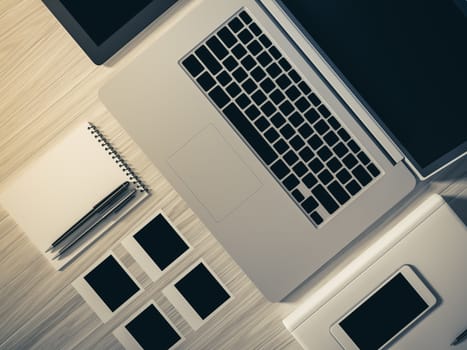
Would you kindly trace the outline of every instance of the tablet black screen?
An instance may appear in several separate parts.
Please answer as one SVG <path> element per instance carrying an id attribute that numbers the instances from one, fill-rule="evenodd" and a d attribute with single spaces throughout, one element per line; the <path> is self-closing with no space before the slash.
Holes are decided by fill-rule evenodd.
<path id="1" fill-rule="evenodd" d="M 94 42 L 98 46 L 108 39 L 114 33 L 124 25 L 154 0 L 64 0 L 60 1 Z"/>

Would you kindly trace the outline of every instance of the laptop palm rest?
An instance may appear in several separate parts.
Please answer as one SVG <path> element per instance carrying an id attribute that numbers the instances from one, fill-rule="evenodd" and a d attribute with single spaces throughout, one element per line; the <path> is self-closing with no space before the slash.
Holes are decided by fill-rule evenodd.
<path id="1" fill-rule="evenodd" d="M 169 164 L 198 200 L 204 205 L 215 221 L 220 222 L 244 202 L 261 187 L 261 183 L 258 179 L 224 139 L 214 126 L 209 125 L 190 140 L 168 160 Z M 223 188 L 236 189 L 229 191 L 230 196 L 226 198 Z"/>

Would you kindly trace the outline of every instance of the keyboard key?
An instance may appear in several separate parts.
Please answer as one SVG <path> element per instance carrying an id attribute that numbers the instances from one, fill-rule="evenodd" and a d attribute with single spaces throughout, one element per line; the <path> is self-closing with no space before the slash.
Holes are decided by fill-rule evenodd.
<path id="1" fill-rule="evenodd" d="M 278 59 L 282 56 L 278 49 L 274 46 L 272 46 L 269 50 L 270 54 L 277 60 Z"/>
<path id="2" fill-rule="evenodd" d="M 347 183 L 352 177 L 350 173 L 344 168 L 340 170 L 336 175 L 339 181 L 343 184 Z"/>
<path id="3" fill-rule="evenodd" d="M 227 86 L 226 90 L 229 95 L 233 98 L 240 94 L 241 90 L 237 83 L 233 82 Z"/>
<path id="4" fill-rule="evenodd" d="M 227 27 L 225 27 L 220 30 L 219 31 L 217 34 L 221 40 L 224 44 L 224 45 L 228 47 L 232 47 L 237 41 L 237 39 Z"/>
<path id="5" fill-rule="evenodd" d="M 332 153 L 328 147 L 327 146 L 323 146 L 323 147 L 319 149 L 317 153 L 320 158 L 323 162 L 328 160 L 332 155 Z"/>
<path id="6" fill-rule="evenodd" d="M 257 105 L 261 105 L 266 99 L 266 97 L 264 93 L 260 90 L 258 90 L 251 96 L 254 101 Z"/>
<path id="7" fill-rule="evenodd" d="M 217 106 L 217 107 L 222 108 L 227 104 L 230 100 L 229 96 L 218 86 L 217 85 L 214 89 L 209 92 L 210 97 Z"/>
<path id="8" fill-rule="evenodd" d="M 325 118 L 330 116 L 331 114 L 329 110 L 328 110 L 326 106 L 322 105 L 321 104 L 318 108 L 318 110 L 323 117 L 325 117 Z"/>
<path id="9" fill-rule="evenodd" d="M 323 169 L 324 165 L 318 158 L 316 158 L 312 160 L 312 161 L 308 163 L 308 167 L 316 174 L 322 169 Z"/>
<path id="10" fill-rule="evenodd" d="M 331 181 L 333 180 L 333 177 L 331 173 L 326 169 L 324 169 L 319 175 L 318 173 L 318 177 L 323 184 L 326 185 Z"/>
<path id="11" fill-rule="evenodd" d="M 194 55 L 189 55 L 182 63 L 182 64 L 187 70 L 191 75 L 193 77 L 195 77 L 204 70 L 203 66 L 200 62 Z"/>
<path id="12" fill-rule="evenodd" d="M 250 78 L 247 79 L 247 80 L 242 83 L 242 88 L 249 94 L 250 94 L 257 89 L 257 86 L 255 82 Z"/>
<path id="13" fill-rule="evenodd" d="M 333 157 L 328 161 L 327 165 L 331 172 L 335 173 L 343 166 L 341 162 L 335 157 Z"/>
<path id="14" fill-rule="evenodd" d="M 315 124 L 313 126 L 314 129 L 318 134 L 323 135 L 329 130 L 329 126 L 328 125 L 324 120 L 320 120 Z"/>
<path id="15" fill-rule="evenodd" d="M 338 144 L 334 146 L 333 151 L 341 158 L 350 151 L 348 149 L 342 142 L 339 142 Z"/>
<path id="16" fill-rule="evenodd" d="M 318 202 L 312 197 L 310 196 L 301 204 L 303 209 L 309 214 L 319 206 Z"/>
<path id="17" fill-rule="evenodd" d="M 274 125 L 277 128 L 281 127 L 286 121 L 284 117 L 279 113 L 276 113 L 271 119 L 271 121 Z"/>
<path id="18" fill-rule="evenodd" d="M 338 130 L 338 133 L 341 138 L 345 141 L 348 141 L 350 138 L 350 136 L 344 128 L 342 128 Z"/>
<path id="19" fill-rule="evenodd" d="M 290 150 L 283 156 L 284 160 L 291 166 L 296 162 L 297 162 L 299 158 L 297 156 L 292 150 Z"/>
<path id="20" fill-rule="evenodd" d="M 275 85 L 270 78 L 265 78 L 260 84 L 260 85 L 265 92 L 268 93 L 273 90 L 276 86 Z"/>
<path id="21" fill-rule="evenodd" d="M 247 52 L 243 46 L 239 43 L 240 44 L 235 45 L 232 50 L 233 55 L 238 59 L 240 59 L 247 54 Z"/>
<path id="22" fill-rule="evenodd" d="M 373 177 L 377 177 L 380 173 L 379 169 L 372 163 L 367 166 L 367 170 L 371 173 Z"/>
<path id="23" fill-rule="evenodd" d="M 299 90 L 294 86 L 290 86 L 285 92 L 286 94 L 289 98 L 292 101 L 296 100 L 301 94 Z"/>
<path id="24" fill-rule="evenodd" d="M 307 95 L 308 94 L 311 92 L 311 88 L 303 81 L 301 81 L 298 85 L 298 86 L 303 93 Z"/>
<path id="25" fill-rule="evenodd" d="M 328 189 L 337 201 L 342 205 L 347 202 L 350 198 L 350 197 L 344 189 L 337 181 L 333 181 L 330 185 L 329 183 Z"/>
<path id="26" fill-rule="evenodd" d="M 286 116 L 290 114 L 294 109 L 293 105 L 287 100 L 280 105 L 279 104 L 279 108 L 284 115 Z"/>
<path id="27" fill-rule="evenodd" d="M 356 180 L 353 180 L 349 182 L 345 187 L 349 193 L 353 196 L 357 194 L 361 189 L 361 187 L 357 182 Z"/>
<path id="28" fill-rule="evenodd" d="M 228 70 L 231 71 L 235 69 L 238 65 L 237 61 L 231 56 L 228 56 L 223 62 L 224 67 Z"/>
<path id="29" fill-rule="evenodd" d="M 269 128 L 270 124 L 268 120 L 264 117 L 261 117 L 255 121 L 255 124 L 257 128 L 261 131 L 263 131 Z"/>
<path id="30" fill-rule="evenodd" d="M 352 174 L 355 176 L 362 186 L 365 186 L 370 183 L 372 179 L 371 175 L 367 172 L 363 166 L 359 165 L 352 170 Z"/>
<path id="31" fill-rule="evenodd" d="M 259 39 L 264 47 L 267 48 L 269 48 L 272 44 L 272 43 L 266 35 L 262 34 L 259 38 Z"/>
<path id="32" fill-rule="evenodd" d="M 290 191 L 296 187 L 299 183 L 299 181 L 294 174 L 291 174 L 285 178 L 282 183 L 286 188 L 286 189 Z"/>
<path id="33" fill-rule="evenodd" d="M 215 81 L 208 72 L 205 72 L 202 74 L 196 79 L 197 81 L 204 91 L 207 91 L 213 87 L 216 83 Z"/>
<path id="34" fill-rule="evenodd" d="M 284 94 L 279 90 L 277 89 L 270 94 L 270 97 L 272 100 L 276 105 L 283 101 L 285 98 Z"/>
<path id="35" fill-rule="evenodd" d="M 304 97 L 300 97 L 295 103 L 295 105 L 300 111 L 301 112 L 305 112 L 311 105 Z"/>
<path id="36" fill-rule="evenodd" d="M 217 60 L 205 46 L 202 46 L 195 51 L 195 52 L 197 56 L 204 64 L 210 72 L 214 75 L 218 73 L 222 68 L 221 66 Z"/>
<path id="37" fill-rule="evenodd" d="M 280 65 L 283 69 L 283 70 L 287 72 L 288 71 L 291 69 L 291 65 L 290 64 L 285 58 L 282 58 L 278 61 Z"/>
<path id="38" fill-rule="evenodd" d="M 234 125 L 237 130 L 244 138 L 256 152 L 263 161 L 268 165 L 277 159 L 277 155 L 271 147 L 263 138 L 255 128 L 253 127 L 245 116 L 238 108 L 235 104 L 231 103 L 224 109 L 224 113 L 227 119 Z"/>
<path id="39" fill-rule="evenodd" d="M 294 173 L 299 177 L 301 177 L 308 172 L 308 168 L 306 167 L 304 163 L 300 162 L 298 162 L 293 168 Z"/>
<path id="40" fill-rule="evenodd" d="M 323 219 L 319 213 L 315 211 L 310 214 L 310 217 L 312 220 L 316 225 L 320 225 L 323 221 Z"/>
<path id="41" fill-rule="evenodd" d="M 288 118 L 290 122 L 294 127 L 298 127 L 299 126 L 304 122 L 304 118 L 297 112 L 294 112 L 293 114 L 288 117 L 290 118 Z"/>
<path id="42" fill-rule="evenodd" d="M 241 19 L 242 19 L 245 24 L 248 24 L 253 21 L 252 20 L 251 18 L 246 11 L 242 11 L 239 15 Z"/>
<path id="43" fill-rule="evenodd" d="M 286 74 L 281 74 L 276 80 L 277 84 L 284 90 L 291 85 L 292 82 L 291 81 Z"/>
<path id="44" fill-rule="evenodd" d="M 320 117 L 318 113 L 314 109 L 310 109 L 305 113 L 305 117 L 309 122 L 310 124 L 314 124 L 316 121 L 320 119 Z"/>
<path id="45" fill-rule="evenodd" d="M 241 63 L 246 70 L 249 71 L 256 66 L 256 62 L 252 57 L 251 55 L 246 55 L 241 61 Z"/>
<path id="46" fill-rule="evenodd" d="M 303 124 L 298 130 L 301 135 L 306 139 L 310 136 L 313 132 L 312 128 L 307 124 Z"/>
<path id="47" fill-rule="evenodd" d="M 238 67 L 232 74 L 235 79 L 240 83 L 247 78 L 247 74 L 243 68 L 242 67 Z"/>
<path id="48" fill-rule="evenodd" d="M 296 83 L 298 83 L 301 79 L 301 78 L 297 72 L 293 69 L 288 73 L 290 78 Z"/>
<path id="49" fill-rule="evenodd" d="M 280 140 L 276 142 L 273 146 L 279 154 L 283 154 L 285 152 L 289 149 L 289 147 L 285 141 L 281 139 Z"/>
<path id="50" fill-rule="evenodd" d="M 300 149 L 305 145 L 305 143 L 302 138 L 298 135 L 297 135 L 290 139 L 289 141 L 291 145 L 294 149 L 298 151 Z"/>
<path id="51" fill-rule="evenodd" d="M 244 25 L 243 24 L 238 18 L 233 18 L 228 24 L 228 25 L 233 32 L 236 33 L 241 29 L 242 29 Z"/>
<path id="52" fill-rule="evenodd" d="M 307 162 L 312 159 L 314 155 L 312 150 L 308 147 L 304 147 L 299 153 L 300 156 L 303 161 Z"/>
<path id="53" fill-rule="evenodd" d="M 311 188 L 318 183 L 318 181 L 314 175 L 310 173 L 309 173 L 302 179 L 305 185 L 309 188 Z"/>
<path id="54" fill-rule="evenodd" d="M 352 169 L 358 162 L 356 158 L 351 154 L 350 153 L 342 159 L 345 165 L 348 169 Z"/>
<path id="55" fill-rule="evenodd" d="M 330 214 L 334 213 L 338 208 L 338 204 L 335 201 L 327 192 L 322 185 L 317 185 L 316 187 L 312 189 L 312 193 L 328 212 Z"/>
<path id="56" fill-rule="evenodd" d="M 256 23 L 251 23 L 249 27 L 251 31 L 255 36 L 259 36 L 262 32 L 261 30 Z"/>
<path id="57" fill-rule="evenodd" d="M 332 117 L 328 119 L 328 122 L 334 130 L 338 130 L 341 126 L 341 125 L 333 115 Z"/>
<path id="58" fill-rule="evenodd" d="M 235 99 L 240 108 L 243 109 L 247 107 L 251 102 L 251 101 L 245 93 L 243 93 Z"/>
<path id="59" fill-rule="evenodd" d="M 286 164 L 281 160 L 279 158 L 271 167 L 272 172 L 279 178 L 277 179 L 281 179 L 287 175 L 290 171 Z"/>
<path id="60" fill-rule="evenodd" d="M 308 140 L 308 144 L 310 145 L 312 149 L 316 150 L 321 147 L 322 144 L 323 146 L 323 141 L 321 140 L 319 136 L 315 135 Z"/>
<path id="61" fill-rule="evenodd" d="M 266 74 L 262 68 L 258 67 L 255 67 L 250 73 L 255 81 L 258 82 L 260 82 L 266 75 Z"/>
<path id="62" fill-rule="evenodd" d="M 260 108 L 265 115 L 269 117 L 270 116 L 277 110 L 275 106 L 269 101 L 265 102 Z"/>
<path id="63" fill-rule="evenodd" d="M 280 136 L 277 131 L 273 128 L 269 128 L 264 134 L 267 140 L 271 143 L 272 143 L 277 140 Z"/>
<path id="64" fill-rule="evenodd" d="M 286 125 L 279 130 L 279 131 L 283 136 L 284 138 L 289 139 L 295 134 L 295 132 L 293 128 L 290 125 L 286 124 Z"/>
<path id="65" fill-rule="evenodd" d="M 238 38 L 245 44 L 249 43 L 253 38 L 253 36 L 249 30 L 245 28 L 240 33 L 239 31 Z"/>
<path id="66" fill-rule="evenodd" d="M 216 78 L 219 83 L 224 86 L 231 82 L 232 80 L 231 76 L 227 73 L 228 72 L 223 71 Z"/>
<path id="67" fill-rule="evenodd" d="M 365 165 L 367 165 L 370 161 L 370 160 L 366 154 L 362 151 L 357 154 L 357 158 Z"/>
<path id="68" fill-rule="evenodd" d="M 269 74 L 271 78 L 275 79 L 281 72 L 281 68 L 275 63 L 273 63 L 266 68 L 266 69 Z"/>
<path id="69" fill-rule="evenodd" d="M 257 107 L 253 105 L 252 105 L 245 110 L 247 111 L 245 111 L 250 120 L 255 120 L 260 114 L 261 113 Z"/>
<path id="70" fill-rule="evenodd" d="M 221 42 L 216 36 L 212 36 L 207 42 L 207 45 L 218 59 L 221 60 L 226 56 L 227 56 L 228 52 L 224 45 Z"/>
<path id="71" fill-rule="evenodd" d="M 312 104 L 316 107 L 318 107 L 321 103 L 321 101 L 315 93 L 311 93 L 308 97 L 308 98 Z"/>
<path id="72" fill-rule="evenodd" d="M 261 45 L 257 40 L 253 40 L 247 47 L 250 52 L 255 56 L 259 54 L 262 50 L 263 49 Z"/>
<path id="73" fill-rule="evenodd" d="M 300 203 L 301 202 L 305 199 L 304 195 L 301 192 L 298 188 L 292 191 L 292 195 L 295 199 L 296 201 Z"/>
<path id="74" fill-rule="evenodd" d="M 270 56 L 268 52 L 264 51 L 257 57 L 259 63 L 264 67 L 268 66 L 272 61 L 273 60 L 271 56 Z"/>
<path id="75" fill-rule="evenodd" d="M 350 140 L 347 145 L 348 145 L 351 150 L 355 153 L 358 153 L 360 150 L 360 148 L 354 140 Z"/>
<path id="76" fill-rule="evenodd" d="M 338 138 L 336 134 L 335 134 L 332 130 L 328 132 L 324 137 L 325 142 L 331 147 L 337 143 L 339 139 Z"/>

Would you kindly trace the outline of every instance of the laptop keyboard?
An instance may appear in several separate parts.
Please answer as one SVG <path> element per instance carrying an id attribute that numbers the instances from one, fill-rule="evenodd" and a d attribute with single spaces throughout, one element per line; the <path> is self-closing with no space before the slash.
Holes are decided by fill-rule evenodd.
<path id="1" fill-rule="evenodd" d="M 380 170 L 322 100 L 246 11 L 241 11 L 181 60 L 181 64 L 198 86 L 245 141 L 310 220 L 317 226 L 324 224 L 334 216 L 338 210 L 372 183 L 380 174 Z"/>

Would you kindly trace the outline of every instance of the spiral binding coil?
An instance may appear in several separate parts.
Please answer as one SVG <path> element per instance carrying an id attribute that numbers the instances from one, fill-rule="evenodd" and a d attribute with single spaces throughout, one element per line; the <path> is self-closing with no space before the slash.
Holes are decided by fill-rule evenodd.
<path id="1" fill-rule="evenodd" d="M 127 163 L 114 148 L 104 135 L 103 135 L 95 125 L 89 122 L 88 129 L 94 137 L 100 144 L 104 149 L 112 158 L 115 162 L 122 170 L 130 180 L 140 192 L 148 192 L 148 189 Z"/>

